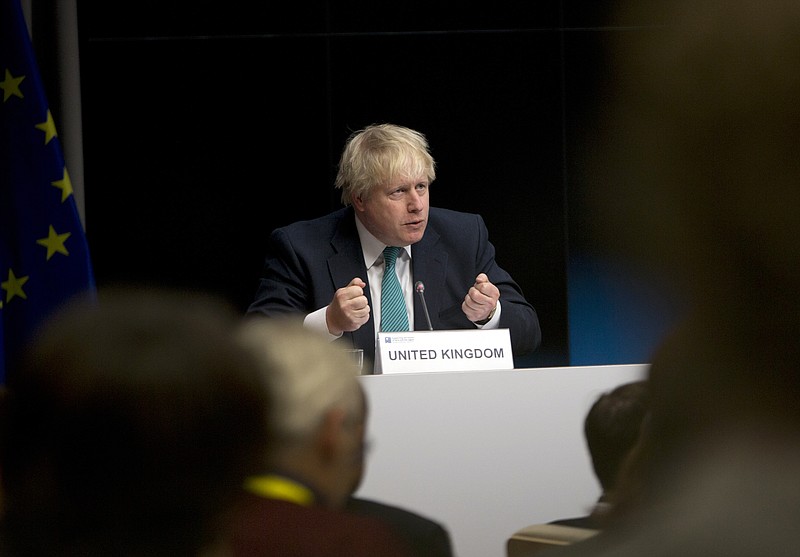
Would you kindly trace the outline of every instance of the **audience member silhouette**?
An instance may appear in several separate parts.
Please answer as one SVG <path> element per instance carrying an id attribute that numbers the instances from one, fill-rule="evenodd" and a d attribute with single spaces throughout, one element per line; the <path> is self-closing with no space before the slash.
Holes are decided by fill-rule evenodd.
<path id="1" fill-rule="evenodd" d="M 379 518 L 389 524 L 407 543 L 415 557 L 452 557 L 453 551 L 449 532 L 443 524 L 428 517 L 406 508 L 372 499 L 352 495 L 346 500 L 345 509 L 350 512 Z M 365 471 L 365 458 L 360 461 L 355 483 L 349 492 L 354 495 L 359 488 Z M 368 405 L 365 397 L 365 422 L 368 416 Z"/>
<path id="2" fill-rule="evenodd" d="M 348 512 L 375 517 L 389 524 L 396 533 L 402 537 L 409 547 L 412 556 L 419 557 L 453 557 L 453 550 L 449 532 L 443 524 L 419 513 L 403 507 L 364 497 L 352 496 L 347 500 L 345 508 Z"/>
<path id="3" fill-rule="evenodd" d="M 607 226 L 627 222 L 627 235 L 615 234 L 613 225 L 605 228 L 604 245 L 657 270 L 684 288 L 691 303 L 690 315 L 663 341 L 653 358 L 648 376 L 652 410 L 616 491 L 612 519 L 598 535 L 568 547 L 550 550 L 545 555 L 606 557 L 661 556 L 787 556 L 800 554 L 800 531 L 795 524 L 800 512 L 800 486 L 795 477 L 800 465 L 800 261 L 800 160 L 795 149 L 800 142 L 800 82 L 796 69 L 800 63 L 800 4 L 792 0 L 766 0 L 757 3 L 741 0 L 669 0 L 644 3 L 662 25 L 626 35 L 612 52 L 619 73 L 608 107 L 603 162 L 608 184 L 597 184 L 598 205 Z M 620 21 L 642 20 L 629 14 L 642 9 L 641 1 L 623 1 Z"/>
<path id="4" fill-rule="evenodd" d="M 551 523 L 584 528 L 602 529 L 605 515 L 609 512 L 616 487 L 616 483 L 624 462 L 638 441 L 640 430 L 648 411 L 647 382 L 643 379 L 622 384 L 600 395 L 591 406 L 584 420 L 584 435 L 594 471 L 602 490 L 601 494 L 590 514 L 579 517 L 555 520 Z"/>
<path id="5" fill-rule="evenodd" d="M 240 318 L 232 308 L 217 300 L 165 291 L 112 290 L 101 292 L 96 300 L 75 300 L 48 320 L 26 351 L 20 366 L 9 371 L 2 407 L 2 445 L 0 455 L 3 499 L 2 554 L 9 556 L 193 556 L 210 554 L 218 548 L 218 516 L 236 495 L 243 479 L 255 469 L 266 441 L 262 417 L 269 410 L 256 359 L 234 337 Z"/>
<path id="6" fill-rule="evenodd" d="M 365 449 L 366 398 L 358 379 L 359 372 L 345 352 L 293 318 L 261 318 L 248 319 L 242 324 L 241 339 L 259 358 L 266 387 L 272 395 L 272 412 L 265 421 L 271 443 L 265 449 L 261 472 L 247 479 L 238 505 L 229 518 L 230 527 L 227 546 L 232 556 L 353 557 L 411 557 L 411 548 L 388 524 L 376 518 L 347 512 L 344 507 L 362 472 Z"/>

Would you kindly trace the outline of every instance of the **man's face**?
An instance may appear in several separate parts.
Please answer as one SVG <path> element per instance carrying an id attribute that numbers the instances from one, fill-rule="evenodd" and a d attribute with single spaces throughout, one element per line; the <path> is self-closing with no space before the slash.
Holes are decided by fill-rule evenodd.
<path id="1" fill-rule="evenodd" d="M 429 208 L 429 183 L 426 177 L 409 178 L 399 177 L 386 186 L 377 186 L 366 199 L 358 198 L 352 201 L 358 217 L 370 233 L 386 244 L 392 246 L 404 246 L 416 243 L 422 239 L 427 225 Z"/>

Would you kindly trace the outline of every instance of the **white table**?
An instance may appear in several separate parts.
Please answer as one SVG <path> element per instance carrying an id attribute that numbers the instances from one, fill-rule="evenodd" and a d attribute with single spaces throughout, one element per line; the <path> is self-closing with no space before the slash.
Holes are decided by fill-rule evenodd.
<path id="1" fill-rule="evenodd" d="M 370 404 L 368 434 L 373 446 L 368 457 L 366 475 L 357 495 L 401 505 L 442 522 L 450 531 L 456 557 L 505 557 L 505 541 L 516 530 L 530 524 L 585 514 L 599 496 L 600 488 L 592 470 L 582 430 L 584 417 L 597 396 L 617 385 L 646 376 L 647 364 L 635 365 L 538 368 L 495 371 L 413 373 L 361 376 Z"/>

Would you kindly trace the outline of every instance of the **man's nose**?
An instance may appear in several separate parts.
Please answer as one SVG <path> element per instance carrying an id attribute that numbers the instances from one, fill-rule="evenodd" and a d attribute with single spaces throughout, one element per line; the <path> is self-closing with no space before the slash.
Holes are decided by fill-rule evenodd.
<path id="1" fill-rule="evenodd" d="M 408 207 L 409 212 L 419 212 L 422 208 L 422 198 L 416 190 L 412 190 L 409 194 Z"/>

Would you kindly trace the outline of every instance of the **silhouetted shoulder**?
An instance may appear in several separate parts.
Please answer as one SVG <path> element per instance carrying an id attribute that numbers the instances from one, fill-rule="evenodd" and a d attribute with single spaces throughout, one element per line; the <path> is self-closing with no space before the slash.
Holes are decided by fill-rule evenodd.
<path id="1" fill-rule="evenodd" d="M 453 552 L 449 533 L 443 524 L 405 508 L 367 499 L 352 497 L 347 502 L 346 510 L 354 513 L 376 517 L 386 522 L 409 543 L 413 555 L 420 557 L 453 557 Z"/>

